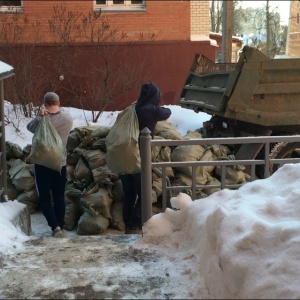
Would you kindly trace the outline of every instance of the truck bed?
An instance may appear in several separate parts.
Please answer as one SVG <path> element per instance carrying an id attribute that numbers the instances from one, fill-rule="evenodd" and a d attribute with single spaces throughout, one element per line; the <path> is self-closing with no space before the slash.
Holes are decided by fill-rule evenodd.
<path id="1" fill-rule="evenodd" d="M 212 115 L 218 115 L 226 118 L 238 120 L 267 127 L 290 126 L 300 125 L 300 58 L 278 59 L 270 59 L 254 48 L 245 46 L 237 64 L 217 64 L 200 55 L 196 55 L 188 75 L 180 96 L 179 102 L 182 107 L 192 109 L 197 112 L 205 112 Z"/>

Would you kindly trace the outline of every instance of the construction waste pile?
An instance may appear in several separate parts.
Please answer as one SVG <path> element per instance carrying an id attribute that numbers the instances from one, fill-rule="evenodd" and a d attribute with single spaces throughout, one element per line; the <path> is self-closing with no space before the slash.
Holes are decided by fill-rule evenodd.
<path id="1" fill-rule="evenodd" d="M 68 138 L 67 147 L 67 182 L 65 196 L 66 207 L 65 230 L 72 230 L 77 228 L 77 233 L 83 235 L 100 234 L 109 227 L 122 231 L 125 229 L 122 217 L 122 204 L 123 194 L 121 182 L 117 175 L 109 170 L 106 164 L 106 152 L 105 139 L 111 127 L 104 126 L 82 126 L 72 130 Z M 34 165 L 26 163 L 26 159 L 30 153 L 31 145 L 22 148 L 16 144 L 6 141 L 6 153 L 8 168 L 8 199 L 16 200 L 27 205 L 31 213 L 35 213 L 38 209 L 38 195 L 35 188 Z M 229 154 L 229 150 L 226 146 L 213 145 L 205 147 L 198 145 L 187 145 L 189 146 L 165 147 L 152 147 L 152 162 L 184 161 L 208 161 L 230 159 L 235 157 Z M 196 180 L 198 185 L 204 185 L 208 188 L 196 191 L 197 199 L 205 197 L 221 189 L 208 187 L 212 185 L 220 184 L 221 167 L 206 166 L 196 168 Z M 183 137 L 172 124 L 166 121 L 157 123 L 154 139 L 167 139 L 178 140 L 203 138 L 198 131 L 189 132 Z M 181 191 L 191 195 L 192 172 L 191 167 L 182 167 L 172 168 L 168 167 L 166 172 L 172 186 L 188 186 Z M 244 166 L 236 165 L 226 168 L 226 184 L 242 184 L 248 181 L 249 176 L 244 171 Z M 158 172 L 153 172 L 152 199 L 153 214 L 161 212 L 162 180 Z"/>

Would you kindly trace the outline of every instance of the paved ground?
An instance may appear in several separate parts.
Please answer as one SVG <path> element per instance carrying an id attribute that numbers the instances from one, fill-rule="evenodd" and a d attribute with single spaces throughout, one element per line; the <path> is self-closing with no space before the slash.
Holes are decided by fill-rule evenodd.
<path id="1" fill-rule="evenodd" d="M 36 299 L 45 298 L 60 299 L 64 298 L 75 299 L 123 298 L 164 298 L 175 297 L 167 287 L 171 275 L 167 272 L 157 272 L 157 276 L 153 276 L 153 272 L 148 269 L 159 266 L 159 258 L 154 251 L 149 252 L 143 249 L 136 249 L 131 244 L 141 238 L 140 236 L 116 235 L 115 236 L 75 237 L 61 239 L 45 238 L 39 238 L 26 243 L 26 251 L 10 256 L 2 257 L 0 261 L 0 298 L 5 299 L 16 299 L 25 298 Z"/>

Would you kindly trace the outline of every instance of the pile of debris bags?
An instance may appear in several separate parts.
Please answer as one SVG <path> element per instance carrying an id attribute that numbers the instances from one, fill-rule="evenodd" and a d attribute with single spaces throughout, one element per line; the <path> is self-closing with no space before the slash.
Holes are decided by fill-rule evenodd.
<path id="1" fill-rule="evenodd" d="M 124 223 L 122 217 L 122 206 L 123 192 L 121 182 L 117 175 L 110 171 L 106 164 L 106 152 L 105 139 L 111 127 L 104 126 L 83 126 L 74 129 L 70 132 L 67 143 L 67 182 L 65 196 L 66 208 L 65 227 L 68 231 L 77 228 L 78 234 L 100 234 L 109 227 L 122 231 L 124 230 Z M 34 213 L 38 208 L 38 196 L 35 189 L 33 164 L 26 164 L 26 157 L 30 154 L 31 145 L 27 145 L 24 149 L 15 144 L 8 142 L 6 152 L 8 163 L 8 199 L 16 199 L 21 202 L 28 205 L 30 212 Z M 152 162 L 191 161 L 233 159 L 235 158 L 229 155 L 228 147 L 214 145 L 205 147 L 196 145 L 173 147 L 162 147 L 156 146 L 152 148 Z M 207 186 L 207 188 L 197 190 L 197 198 L 204 198 L 221 188 L 208 188 L 212 185 L 220 184 L 221 168 L 217 167 L 196 167 L 196 178 L 197 184 Z M 171 185 L 187 187 L 176 192 L 191 193 L 192 171 L 191 167 L 178 167 L 174 168 L 168 167 L 166 173 Z M 154 139 L 170 139 L 174 140 L 195 139 L 201 138 L 201 134 L 197 131 L 189 132 L 183 137 L 172 124 L 166 121 L 157 123 Z M 162 185 L 161 170 L 156 169 L 153 173 L 152 197 L 153 213 L 161 212 Z M 226 184 L 237 184 L 246 182 L 248 176 L 243 171 L 245 167 L 237 165 L 233 167 L 227 167 Z"/>

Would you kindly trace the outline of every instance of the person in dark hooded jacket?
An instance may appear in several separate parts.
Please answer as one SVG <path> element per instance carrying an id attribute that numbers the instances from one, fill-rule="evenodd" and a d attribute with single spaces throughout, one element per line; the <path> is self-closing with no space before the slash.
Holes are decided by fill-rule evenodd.
<path id="1" fill-rule="evenodd" d="M 170 117 L 171 113 L 170 109 L 159 106 L 161 96 L 160 91 L 156 85 L 152 83 L 144 83 L 142 85 L 140 94 L 135 107 L 139 123 L 139 130 L 142 131 L 146 126 L 151 132 L 151 136 L 154 136 L 155 127 L 158 121 L 166 120 Z M 142 224 L 141 211 L 141 173 L 127 174 L 120 175 L 124 193 L 123 214 L 123 218 L 125 225 L 125 233 L 141 233 Z"/>

